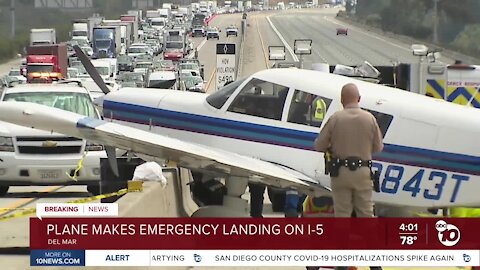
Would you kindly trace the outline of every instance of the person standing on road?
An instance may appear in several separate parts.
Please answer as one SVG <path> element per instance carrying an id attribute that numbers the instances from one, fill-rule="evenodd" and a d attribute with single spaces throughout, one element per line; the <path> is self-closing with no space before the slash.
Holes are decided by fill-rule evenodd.
<path id="1" fill-rule="evenodd" d="M 330 150 L 333 156 L 332 161 L 332 168 L 330 171 L 335 217 L 351 217 L 352 212 L 355 211 L 357 217 L 373 217 L 373 184 L 371 176 L 371 162 L 373 153 L 380 152 L 383 148 L 382 135 L 375 117 L 370 113 L 364 110 L 359 107 L 360 95 L 358 88 L 355 84 L 350 83 L 343 86 L 341 93 L 341 101 L 344 109 L 332 115 L 327 122 L 317 138 L 314 145 L 316 150 L 320 152 L 325 152 Z"/>
<path id="2" fill-rule="evenodd" d="M 332 115 L 320 132 L 314 143 L 315 150 L 321 152 L 331 152 L 332 156 L 329 168 L 335 217 L 351 217 L 353 211 L 359 217 L 374 217 L 372 170 L 372 154 L 383 150 L 382 134 L 375 117 L 370 113 L 360 108 L 359 104 L 361 97 L 357 86 L 351 82 L 342 87 L 341 100 L 344 109 Z M 349 267 L 336 267 L 337 270 L 345 270 Z M 370 267 L 370 269 L 381 269 L 381 267 Z"/>

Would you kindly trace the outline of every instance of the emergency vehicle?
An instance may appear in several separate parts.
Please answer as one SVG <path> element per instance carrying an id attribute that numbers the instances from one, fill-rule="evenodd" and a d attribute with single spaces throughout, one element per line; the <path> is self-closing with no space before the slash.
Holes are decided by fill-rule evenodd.
<path id="1" fill-rule="evenodd" d="M 427 95 L 462 105 L 468 105 L 476 108 L 480 108 L 480 94 L 479 90 L 480 84 L 480 66 L 476 65 L 456 64 L 448 65 L 437 63 L 430 63 L 426 65 L 426 67 L 421 69 L 419 76 L 424 79 L 421 80 L 421 94 Z"/>

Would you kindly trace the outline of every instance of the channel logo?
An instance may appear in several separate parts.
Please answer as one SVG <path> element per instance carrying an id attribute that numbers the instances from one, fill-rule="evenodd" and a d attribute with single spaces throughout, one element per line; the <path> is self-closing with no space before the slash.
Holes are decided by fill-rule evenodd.
<path id="1" fill-rule="evenodd" d="M 194 257 L 194 261 L 198 263 L 202 261 L 202 257 L 198 254 L 194 254 L 193 257 Z"/>
<path id="2" fill-rule="evenodd" d="M 455 225 L 446 223 L 446 222 L 442 220 L 438 220 L 435 226 L 435 227 L 438 232 L 438 238 L 441 243 L 445 246 L 450 247 L 456 245 L 460 239 L 461 236 L 460 231 Z M 465 260 L 465 255 L 464 258 Z"/>
<path id="3" fill-rule="evenodd" d="M 467 263 L 471 261 L 471 256 L 467 254 L 463 254 L 463 258 L 464 262 L 466 262 Z"/>

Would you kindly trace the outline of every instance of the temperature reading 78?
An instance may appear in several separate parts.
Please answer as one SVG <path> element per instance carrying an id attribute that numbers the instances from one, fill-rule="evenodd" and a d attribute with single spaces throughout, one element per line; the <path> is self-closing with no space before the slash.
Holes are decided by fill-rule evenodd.
<path id="1" fill-rule="evenodd" d="M 400 235 L 400 238 L 402 242 L 401 241 L 401 245 L 410 245 L 415 244 L 413 243 L 417 240 L 417 236 L 413 235 Z"/>

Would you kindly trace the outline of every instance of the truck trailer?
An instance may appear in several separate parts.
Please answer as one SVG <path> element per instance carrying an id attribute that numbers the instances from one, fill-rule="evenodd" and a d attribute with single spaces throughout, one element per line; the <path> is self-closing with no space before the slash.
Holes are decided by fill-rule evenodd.
<path id="1" fill-rule="evenodd" d="M 27 83 L 41 82 L 42 83 L 49 83 L 62 78 L 67 78 L 68 57 L 67 56 L 67 45 L 62 43 L 63 44 L 41 45 L 33 45 L 27 47 L 26 67 L 27 73 Z"/>

